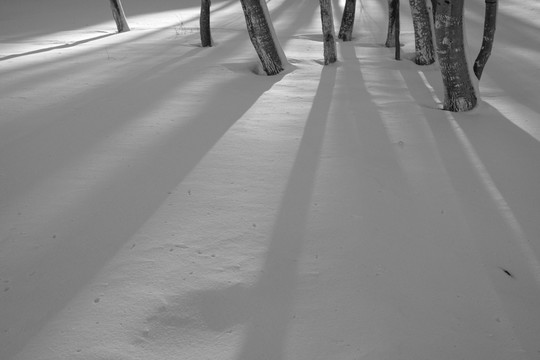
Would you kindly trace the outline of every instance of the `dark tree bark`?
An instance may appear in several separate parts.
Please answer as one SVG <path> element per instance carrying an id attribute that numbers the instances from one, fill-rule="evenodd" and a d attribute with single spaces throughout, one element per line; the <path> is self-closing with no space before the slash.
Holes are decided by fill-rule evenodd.
<path id="1" fill-rule="evenodd" d="M 336 51 L 335 36 L 332 7 L 330 1 L 331 0 L 320 0 L 320 5 L 322 26 L 324 49 L 324 64 L 327 65 L 336 62 L 337 58 Z"/>
<path id="2" fill-rule="evenodd" d="M 400 33 L 400 27 L 399 0 L 388 0 L 388 27 L 387 38 L 385 44 L 386 47 L 395 47 L 395 59 L 400 60 L 401 56 L 400 41 L 399 37 Z"/>
<path id="3" fill-rule="evenodd" d="M 428 65 L 435 62 L 433 40 L 432 30 L 430 16 L 426 0 L 409 0 L 413 22 L 415 38 L 415 63 L 419 65 Z"/>
<path id="4" fill-rule="evenodd" d="M 486 7 L 485 12 L 483 39 L 480 51 L 475 61 L 473 69 L 476 76 L 480 81 L 484 67 L 488 60 L 491 54 L 496 28 L 496 21 L 498 4 L 498 0 L 486 0 L 485 3 Z"/>
<path id="5" fill-rule="evenodd" d="M 395 40 L 395 28 L 396 16 L 397 12 L 395 8 L 396 4 L 397 4 L 395 0 L 388 0 L 388 27 L 387 36 L 385 44 L 386 47 L 391 47 L 395 46 L 396 41 Z"/>
<path id="6" fill-rule="evenodd" d="M 432 14 L 433 18 L 435 18 L 436 10 L 437 0 L 430 0 L 432 7 Z"/>
<path id="7" fill-rule="evenodd" d="M 398 0 L 393 0 L 392 3 L 392 7 L 394 14 L 393 18 L 394 18 L 394 38 L 395 44 L 394 42 L 395 50 L 395 59 L 397 60 L 401 60 L 400 37 L 400 1 Z"/>
<path id="8" fill-rule="evenodd" d="M 338 34 L 338 38 L 344 41 L 352 41 L 352 36 L 354 24 L 356 3 L 356 0 L 346 0 L 341 22 L 340 29 Z"/>
<path id="9" fill-rule="evenodd" d="M 121 2 L 121 0 L 110 0 L 110 4 L 113 15 L 113 17 L 116 23 L 118 32 L 125 32 L 130 30 Z"/>
<path id="10" fill-rule="evenodd" d="M 275 75 L 284 70 L 284 65 L 280 55 L 282 51 L 274 33 L 266 4 L 265 0 L 240 0 L 245 17 L 248 33 L 251 41 L 261 62 L 263 69 L 267 75 Z"/>
<path id="11" fill-rule="evenodd" d="M 466 58 L 463 35 L 463 10 L 464 0 L 437 0 L 435 22 L 435 28 L 436 46 L 444 87 L 444 109 L 455 112 L 471 110 L 477 105 L 477 96 L 473 85 L 471 79 Z"/>
<path id="12" fill-rule="evenodd" d="M 210 12 L 211 0 L 201 0 L 200 23 L 200 29 L 201 47 L 211 47 L 213 44 L 211 35 L 210 22 Z"/>

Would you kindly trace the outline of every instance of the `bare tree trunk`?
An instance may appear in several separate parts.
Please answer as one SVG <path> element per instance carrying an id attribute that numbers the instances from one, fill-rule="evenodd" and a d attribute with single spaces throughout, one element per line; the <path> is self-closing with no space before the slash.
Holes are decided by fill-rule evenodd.
<path id="1" fill-rule="evenodd" d="M 127 22 L 123 8 L 121 2 L 121 0 L 110 0 L 110 4 L 113 15 L 113 17 L 115 21 L 117 26 L 118 32 L 125 32 L 130 30 L 129 26 Z"/>
<path id="2" fill-rule="evenodd" d="M 200 23 L 200 29 L 201 47 L 211 47 L 213 42 L 212 41 L 210 25 L 210 12 L 211 0 L 201 0 Z"/>
<path id="3" fill-rule="evenodd" d="M 396 12 L 394 7 L 395 7 L 396 2 L 393 0 L 388 0 L 388 27 L 387 36 L 385 44 L 386 47 L 391 47 L 395 46 L 395 23 L 396 19 L 395 16 L 397 12 Z"/>
<path id="4" fill-rule="evenodd" d="M 483 39 L 480 51 L 475 61 L 473 69 L 476 76 L 480 81 L 484 67 L 488 60 L 491 54 L 496 28 L 496 20 L 498 4 L 498 0 L 486 0 L 485 3 L 486 4 L 485 13 L 484 28 Z"/>
<path id="5" fill-rule="evenodd" d="M 245 17 L 248 33 L 251 41 L 261 62 L 263 69 L 267 75 L 276 75 L 285 69 L 280 54 L 282 51 L 273 31 L 268 14 L 265 0 L 240 0 Z"/>
<path id="6" fill-rule="evenodd" d="M 437 0 L 435 22 L 435 32 L 437 53 L 444 85 L 444 109 L 455 112 L 471 110 L 477 105 L 477 97 L 471 79 L 466 58 L 463 35 L 463 8 L 464 0 Z"/>
<path id="7" fill-rule="evenodd" d="M 330 1 L 331 0 L 320 0 L 320 5 L 322 26 L 324 49 L 324 64 L 327 65 L 336 62 L 337 58 L 336 52 L 335 35 L 332 7 Z"/>
<path id="8" fill-rule="evenodd" d="M 433 40 L 430 16 L 426 0 L 409 0 L 413 22 L 415 37 L 415 63 L 419 65 L 428 65 L 435 62 Z"/>
<path id="9" fill-rule="evenodd" d="M 392 3 L 392 7 L 394 12 L 394 23 L 395 31 L 394 29 L 395 51 L 395 57 L 396 61 L 401 59 L 400 38 L 400 1 L 398 0 L 393 0 Z"/>
<path id="10" fill-rule="evenodd" d="M 344 41 L 352 41 L 352 36 L 354 24 L 355 14 L 356 0 L 346 0 L 343 14 L 339 32 L 338 34 L 338 38 Z"/>
<path id="11" fill-rule="evenodd" d="M 434 19 L 435 17 L 436 12 L 437 0 L 430 0 L 432 7 L 432 15 Z"/>

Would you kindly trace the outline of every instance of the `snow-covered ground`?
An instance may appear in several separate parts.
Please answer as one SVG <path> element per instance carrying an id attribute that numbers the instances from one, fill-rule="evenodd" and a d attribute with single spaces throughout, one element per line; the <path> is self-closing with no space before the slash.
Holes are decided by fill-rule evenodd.
<path id="1" fill-rule="evenodd" d="M 451 114 L 438 109 L 443 90 L 437 66 L 419 67 L 410 61 L 414 46 L 408 6 L 402 3 L 404 61 L 393 61 L 393 49 L 384 48 L 386 0 L 359 0 L 354 42 L 338 44 L 340 63 L 323 68 L 320 18 L 317 0 L 271 0 L 268 5 L 290 65 L 282 76 L 256 76 L 257 63 L 238 0 L 213 0 L 212 22 L 215 48 L 199 48 L 198 0 L 122 1 L 133 31 L 117 35 L 107 1 L 68 0 L 0 2 L 0 360 L 163 360 L 167 359 L 220 360 L 534 360 L 540 358 L 540 41 L 540 3 L 536 0 L 502 0 L 495 47 L 479 87 L 483 101 L 472 113 Z M 467 28 L 473 57 L 482 38 L 483 0 L 467 0 Z M 344 1 L 334 1 L 337 28 Z"/>

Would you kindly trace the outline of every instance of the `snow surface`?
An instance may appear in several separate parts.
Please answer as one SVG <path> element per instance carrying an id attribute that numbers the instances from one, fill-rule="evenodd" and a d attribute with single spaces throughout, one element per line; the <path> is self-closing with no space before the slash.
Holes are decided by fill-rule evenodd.
<path id="1" fill-rule="evenodd" d="M 167 359 L 288 360 L 458 360 L 529 360 L 540 359 L 540 101 L 539 1 L 535 0 L 506 0 L 501 3 L 495 47 L 480 84 L 482 103 L 473 112 L 453 114 L 439 110 L 443 90 L 437 66 L 419 67 L 412 62 L 414 43 L 409 8 L 402 5 L 404 61 L 393 61 L 393 49 L 384 48 L 386 0 L 360 0 L 353 42 L 338 44 L 339 64 L 322 67 L 322 37 L 317 0 L 271 0 L 268 5 L 290 65 L 284 74 L 273 77 L 258 76 L 256 57 L 245 30 L 240 4 L 233 0 L 213 0 L 212 33 L 217 47 L 199 48 L 198 0 L 122 1 L 132 32 L 117 34 L 107 2 L 81 0 L 1 1 L 0 7 L 0 360 L 163 360 Z M 471 49 L 480 49 L 484 0 L 467 0 L 467 24 Z M 334 1 L 336 25 L 344 2 Z"/>

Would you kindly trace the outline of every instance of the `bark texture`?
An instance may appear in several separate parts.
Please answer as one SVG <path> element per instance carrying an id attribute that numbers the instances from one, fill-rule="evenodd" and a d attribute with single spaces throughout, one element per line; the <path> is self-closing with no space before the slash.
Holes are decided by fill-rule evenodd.
<path id="1" fill-rule="evenodd" d="M 395 59 L 397 60 L 401 60 L 400 37 L 400 1 L 398 0 L 393 0 L 392 3 L 392 10 L 394 13 L 394 33 Z"/>
<path id="2" fill-rule="evenodd" d="M 261 62 L 263 69 L 267 75 L 275 75 L 284 70 L 282 62 L 279 55 L 280 53 L 279 45 L 272 36 L 272 32 L 266 16 L 267 10 L 265 0 L 240 0 L 245 17 L 248 34 L 253 45 Z"/>
<path id="3" fill-rule="evenodd" d="M 118 32 L 125 32 L 130 30 L 121 2 L 121 0 L 110 0 L 110 4 L 113 15 L 113 17 L 116 23 Z"/>
<path id="4" fill-rule="evenodd" d="M 476 76 L 480 81 L 480 77 L 481 78 L 485 64 L 486 64 L 491 54 L 496 28 L 496 21 L 498 6 L 498 0 L 486 0 L 485 3 L 486 7 L 485 12 L 483 39 L 480 51 L 475 61 L 473 69 Z"/>
<path id="5" fill-rule="evenodd" d="M 327 65 L 336 62 L 337 59 L 336 50 L 335 36 L 332 7 L 330 1 L 331 0 L 320 0 L 321 17 L 322 25 L 323 38 L 324 48 L 324 64 Z"/>
<path id="6" fill-rule="evenodd" d="M 356 0 L 346 0 L 341 22 L 340 29 L 338 34 L 338 38 L 344 41 L 352 41 L 352 36 L 354 24 L 356 3 Z"/>
<path id="7" fill-rule="evenodd" d="M 477 99 L 474 87 L 472 83 L 466 58 L 463 35 L 463 4 L 464 0 L 437 0 L 435 20 L 435 32 L 437 53 L 438 57 L 445 91 L 443 109 L 456 112 L 465 111 L 473 109 L 477 103 Z"/>
<path id="8" fill-rule="evenodd" d="M 393 0 L 388 0 L 388 25 L 387 36 L 385 44 L 386 47 L 391 47 L 395 46 L 395 27 L 396 17 L 397 11 L 396 13 L 395 8 L 396 2 Z"/>
<path id="9" fill-rule="evenodd" d="M 211 0 L 201 0 L 200 23 L 200 29 L 201 47 L 211 47 L 213 43 L 212 41 L 210 25 L 210 12 Z"/>
<path id="10" fill-rule="evenodd" d="M 426 0 L 409 0 L 410 7 L 413 21 L 415 40 L 415 63 L 419 65 L 428 65 L 434 63 L 435 61 L 432 30 L 430 16 Z"/>

